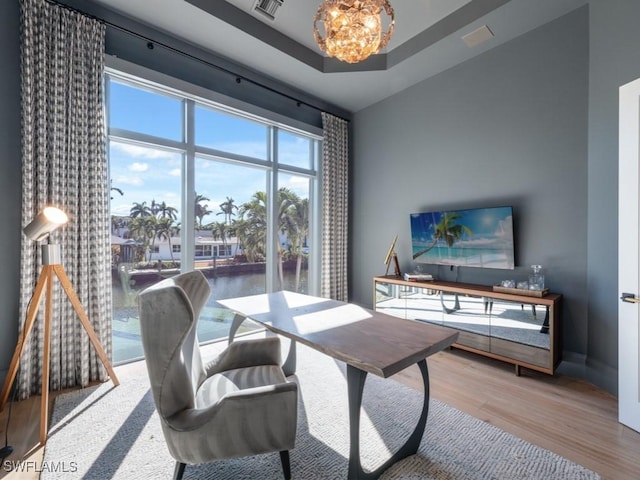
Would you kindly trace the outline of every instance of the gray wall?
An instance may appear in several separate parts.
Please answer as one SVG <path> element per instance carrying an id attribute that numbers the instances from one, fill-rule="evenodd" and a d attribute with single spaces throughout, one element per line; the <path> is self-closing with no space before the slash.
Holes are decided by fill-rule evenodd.
<path id="1" fill-rule="evenodd" d="M 2 205 L 2 231 L 0 235 L 0 307 L 0 380 L 4 381 L 5 374 L 17 341 L 17 332 L 19 301 L 19 264 L 21 232 L 21 167 L 19 77 L 20 60 L 19 51 L 19 31 L 18 27 L 19 9 L 17 1 L 2 1 L 0 5 L 0 103 L 0 161 L 2 167 L 0 175 L 0 205 Z"/>
<path id="2" fill-rule="evenodd" d="M 588 190 L 588 309 L 589 328 L 587 369 L 589 378 L 598 385 L 617 385 L 617 329 L 618 301 L 617 262 L 618 124 L 618 101 L 619 87 L 640 77 L 640 29 L 637 24 L 640 17 L 640 0 L 591 0 L 590 5 L 590 60 Z"/>
<path id="3" fill-rule="evenodd" d="M 350 274 L 352 301 L 370 306 L 372 302 L 372 276 L 384 273 L 383 257 L 394 234 L 399 234 L 397 251 L 403 271 L 412 271 L 409 214 L 422 211 L 512 205 L 514 212 L 517 268 L 513 271 L 462 267 L 452 271 L 445 267 L 427 267 L 437 278 L 490 285 L 507 278 L 527 279 L 531 264 L 543 264 L 548 287 L 564 296 L 563 314 L 564 350 L 580 364 L 589 353 L 589 325 L 587 307 L 587 218 L 589 34 L 588 8 L 584 7 L 355 114 L 353 140 L 351 263 Z"/>
<path id="4" fill-rule="evenodd" d="M 400 234 L 398 251 L 404 271 L 414 267 L 409 260 L 409 213 L 432 208 L 452 208 L 511 204 L 515 207 L 518 269 L 514 272 L 459 269 L 458 280 L 490 284 L 506 276 L 526 276 L 529 263 L 543 263 L 550 287 L 565 295 L 564 330 L 565 368 L 613 393 L 617 391 L 617 108 L 618 87 L 640 76 L 640 33 L 636 21 L 640 16 L 640 2 L 633 0 L 591 0 L 588 15 L 585 8 L 358 113 L 353 121 L 352 230 L 350 277 L 354 302 L 371 305 L 371 276 L 383 273 L 382 258 L 395 232 Z M 0 160 L 0 204 L 4 206 L 0 280 L 0 381 L 4 376 L 17 339 L 20 228 L 21 224 L 18 0 L 0 2 Z M 455 278 L 455 273 L 442 270 L 435 272 L 445 278 Z"/>

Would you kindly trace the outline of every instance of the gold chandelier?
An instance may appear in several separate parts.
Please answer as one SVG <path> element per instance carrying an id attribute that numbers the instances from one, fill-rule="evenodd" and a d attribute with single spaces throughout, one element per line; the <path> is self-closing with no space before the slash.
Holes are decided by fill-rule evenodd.
<path id="1" fill-rule="evenodd" d="M 318 9 L 314 18 L 314 36 L 318 45 L 327 55 L 349 63 L 357 63 L 378 52 L 387 45 L 393 33 L 395 20 L 394 11 L 388 0 L 324 0 Z M 382 34 L 382 26 L 381 13 L 383 9 L 390 19 L 390 23 L 386 32 Z M 322 19 L 325 33 L 325 38 L 322 37 L 318 29 L 318 23 Z"/>

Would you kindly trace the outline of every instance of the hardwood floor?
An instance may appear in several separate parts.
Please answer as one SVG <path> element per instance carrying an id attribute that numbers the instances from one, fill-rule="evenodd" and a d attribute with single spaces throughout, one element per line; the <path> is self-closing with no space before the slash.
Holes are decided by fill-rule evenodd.
<path id="1" fill-rule="evenodd" d="M 618 423 L 616 398 L 583 381 L 564 376 L 550 376 L 524 369 L 521 377 L 515 376 L 513 366 L 458 350 L 447 350 L 428 358 L 432 396 L 448 404 L 532 443 L 557 453 L 598 473 L 608 480 L 638 480 L 640 476 L 640 434 Z M 38 479 L 43 450 L 38 444 L 39 418 L 39 396 L 13 404 L 8 443 L 14 447 L 14 453 L 0 465 L 0 478 L 11 480 L 29 480 Z M 411 367 L 394 378 L 418 389 L 421 381 L 417 367 Z M 3 447 L 8 407 L 0 415 L 0 437 Z M 23 471 L 8 472 L 7 463 L 20 461 Z M 124 365 L 116 368 L 117 375 L 126 375 L 126 370 L 132 366 Z"/>
<path id="2" fill-rule="evenodd" d="M 492 424 L 525 440 L 554 452 L 588 468 L 611 480 L 640 480 L 640 434 L 617 422 L 617 398 L 582 380 L 560 375 L 552 376 L 522 368 L 520 378 L 514 374 L 514 366 L 458 350 L 452 350 L 430 357 L 428 361 L 432 396 L 475 417 Z M 412 367 L 399 374 L 403 382 L 415 387 L 419 385 L 418 368 Z"/>

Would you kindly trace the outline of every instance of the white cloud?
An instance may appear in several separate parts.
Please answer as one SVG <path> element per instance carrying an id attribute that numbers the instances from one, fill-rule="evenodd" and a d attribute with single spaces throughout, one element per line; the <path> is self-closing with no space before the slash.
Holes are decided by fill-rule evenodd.
<path id="1" fill-rule="evenodd" d="M 144 185 L 144 181 L 140 177 L 134 176 L 121 176 L 113 178 L 114 185 L 121 185 L 121 184 L 133 186 L 140 186 Z"/>
<path id="2" fill-rule="evenodd" d="M 143 163 L 135 162 L 128 166 L 130 171 L 137 172 L 144 172 L 148 170 L 149 166 L 147 163 Z"/>
<path id="3" fill-rule="evenodd" d="M 308 197 L 309 193 L 309 179 L 305 177 L 299 176 L 282 176 L 279 180 L 279 186 L 284 187 L 289 189 L 301 197 L 304 198 Z"/>
<path id="4" fill-rule="evenodd" d="M 181 169 L 174 169 L 170 171 L 169 170 L 169 175 L 175 177 L 180 177 L 181 175 Z"/>

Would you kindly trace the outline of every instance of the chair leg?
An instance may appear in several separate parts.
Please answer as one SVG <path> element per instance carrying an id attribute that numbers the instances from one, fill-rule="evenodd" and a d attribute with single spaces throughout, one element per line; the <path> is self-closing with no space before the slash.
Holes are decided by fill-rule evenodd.
<path id="1" fill-rule="evenodd" d="M 291 478 L 291 473 L 290 462 L 289 451 L 284 450 L 286 451 L 279 451 L 285 480 L 290 480 Z"/>
<path id="2" fill-rule="evenodd" d="M 173 480 L 181 480 L 183 476 L 186 464 L 180 462 L 176 462 L 174 473 Z"/>

